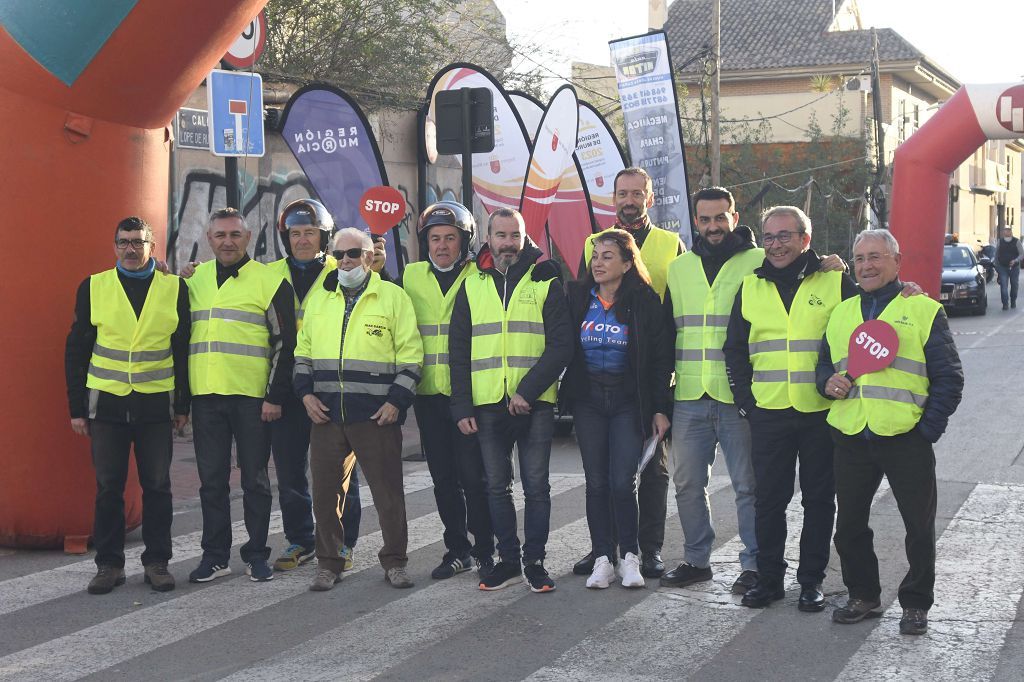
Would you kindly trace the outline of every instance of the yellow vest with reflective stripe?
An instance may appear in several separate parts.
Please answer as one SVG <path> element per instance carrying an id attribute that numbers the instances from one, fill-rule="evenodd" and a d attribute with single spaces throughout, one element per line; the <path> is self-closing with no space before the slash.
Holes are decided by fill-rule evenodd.
<path id="1" fill-rule="evenodd" d="M 282 281 L 282 275 L 251 259 L 239 270 L 237 277 L 229 277 L 218 289 L 216 278 L 216 261 L 212 260 L 198 266 L 193 276 L 187 280 L 190 296 L 192 324 L 189 358 L 189 377 L 193 395 L 213 394 L 265 397 L 269 377 L 271 351 L 265 314 Z"/>
<path id="2" fill-rule="evenodd" d="M 300 301 L 297 292 L 294 293 L 294 298 L 296 318 L 296 330 L 301 329 L 305 312 L 306 303 L 313 292 L 322 287 L 324 280 L 329 273 L 337 268 L 337 260 L 328 254 L 323 267 L 311 286 L 304 299 Z M 279 274 L 288 282 L 293 285 L 290 269 L 288 263 L 288 257 L 268 264 L 268 268 Z"/>
<path id="3" fill-rule="evenodd" d="M 542 313 L 552 280 L 532 281 L 534 266 L 531 266 L 518 283 L 505 310 L 491 277 L 483 272 L 467 278 L 464 284 L 471 314 L 472 332 L 471 355 L 472 393 L 474 406 L 494 404 L 515 393 L 520 382 L 541 356 L 545 348 L 544 322 Z M 539 400 L 552 403 L 556 402 L 556 387 L 554 383 L 539 396 Z"/>
<path id="4" fill-rule="evenodd" d="M 929 337 L 935 317 L 942 306 L 927 296 L 913 296 L 906 298 L 898 294 L 886 307 L 878 319 L 889 323 L 895 330 L 899 339 L 899 347 L 892 365 L 878 372 L 869 373 L 857 378 L 847 399 L 832 401 L 827 421 L 846 435 L 859 435 L 867 426 L 875 435 L 892 436 L 908 432 L 914 428 L 920 419 L 927 400 L 930 383 L 927 374 L 924 347 Z M 860 296 L 843 302 L 833 313 L 826 331 L 833 363 L 837 372 L 846 372 L 849 340 L 854 331 L 863 321 Z"/>
<path id="5" fill-rule="evenodd" d="M 793 299 L 788 314 L 774 283 L 751 274 L 744 278 L 742 293 L 742 315 L 751 325 L 748 342 L 753 374 L 752 391 L 758 407 L 769 409 L 793 408 L 804 413 L 828 410 L 831 403 L 816 392 L 815 369 L 821 342 L 831 313 L 841 301 L 842 273 L 817 271 L 802 281 Z"/>
<path id="6" fill-rule="evenodd" d="M 743 278 L 752 272 L 764 259 L 764 249 L 754 248 L 734 254 L 721 268 L 713 283 L 709 286 L 701 258 L 692 252 L 687 252 L 673 261 L 668 270 L 668 287 L 671 295 L 676 333 L 675 400 L 697 400 L 706 393 L 715 400 L 730 404 L 734 402 L 725 367 L 723 349 L 729 319 L 736 295 Z"/>
<path id="7" fill-rule="evenodd" d="M 422 375 L 416 391 L 418 395 L 451 395 L 451 387 L 448 348 L 448 332 L 455 299 L 462 282 L 469 276 L 478 272 L 475 263 L 471 261 L 464 264 L 460 273 L 448 292 L 444 296 L 428 261 L 409 264 L 403 272 L 403 287 L 410 298 L 416 313 L 416 320 L 423 343 L 424 355 Z"/>
<path id="8" fill-rule="evenodd" d="M 398 384 L 415 393 L 416 383 L 414 377 L 419 375 L 423 354 L 412 305 L 403 289 L 392 283 L 382 281 L 376 272 L 370 274 L 370 281 L 351 312 L 347 325 L 344 320 L 346 303 L 343 292 L 338 289 L 328 291 L 321 287 L 311 295 L 306 314 L 308 325 L 299 333 L 296 348 L 296 374 L 312 371 L 315 394 L 340 393 L 347 395 L 370 395 L 382 399 L 387 396 L 392 384 Z M 404 370 L 413 375 L 397 374 Z"/>
<path id="9" fill-rule="evenodd" d="M 180 278 L 155 271 L 140 315 L 137 317 L 114 268 L 90 277 L 90 321 L 97 331 L 86 382 L 87 387 L 120 396 L 127 396 L 133 391 L 149 394 L 174 390 L 174 368 L 170 337 L 178 326 L 177 302 Z"/>
<path id="10" fill-rule="evenodd" d="M 678 256 L 680 240 L 677 234 L 652 225 L 640 251 L 641 257 L 651 278 L 651 285 L 663 301 L 666 288 L 669 265 Z M 584 248 L 585 254 L 585 267 L 589 267 L 595 241 L 602 233 L 598 233 L 587 237 Z"/>

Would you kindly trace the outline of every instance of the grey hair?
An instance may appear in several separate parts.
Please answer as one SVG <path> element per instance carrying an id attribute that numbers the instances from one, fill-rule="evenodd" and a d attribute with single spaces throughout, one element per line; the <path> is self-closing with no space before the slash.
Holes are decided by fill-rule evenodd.
<path id="1" fill-rule="evenodd" d="M 898 242 L 889 230 L 885 229 L 867 229 L 860 232 L 855 236 L 851 250 L 855 250 L 860 243 L 866 239 L 871 239 L 882 240 L 885 244 L 890 254 L 895 255 L 900 253 Z"/>
<path id="2" fill-rule="evenodd" d="M 810 218 L 799 208 L 795 206 L 782 205 L 768 208 L 761 214 L 761 220 L 762 230 L 764 225 L 769 219 L 778 215 L 787 215 L 795 218 L 798 222 L 803 232 L 810 236 L 812 233 L 812 224 Z"/>
<path id="3" fill-rule="evenodd" d="M 249 229 L 244 217 L 238 209 L 228 207 L 215 210 L 210 214 L 208 221 L 208 228 L 211 227 L 216 220 L 231 218 L 236 218 L 241 222 L 243 227 L 247 230 Z"/>
<path id="4" fill-rule="evenodd" d="M 487 233 L 491 233 L 494 220 L 499 217 L 508 218 L 515 218 L 521 228 L 525 231 L 525 221 L 521 213 L 515 209 L 505 207 L 501 207 L 492 212 L 488 218 Z"/>
<path id="5" fill-rule="evenodd" d="M 361 247 L 366 251 L 373 251 L 373 240 L 367 232 L 361 229 L 353 227 L 345 227 L 338 230 L 335 234 L 332 240 L 332 246 L 336 246 L 339 238 L 344 235 L 355 237 L 359 240 Z"/>

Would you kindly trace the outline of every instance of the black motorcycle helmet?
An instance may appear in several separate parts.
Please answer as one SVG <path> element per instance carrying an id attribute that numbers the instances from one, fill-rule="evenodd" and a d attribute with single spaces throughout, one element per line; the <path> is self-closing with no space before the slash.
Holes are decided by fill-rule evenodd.
<path id="1" fill-rule="evenodd" d="M 292 255 L 288 232 L 291 227 L 310 225 L 321 229 L 320 242 L 320 252 L 326 252 L 331 237 L 335 228 L 334 221 L 330 213 L 322 203 L 314 199 L 306 198 L 293 201 L 284 208 L 280 215 L 277 228 L 286 253 L 290 256 Z"/>
<path id="2" fill-rule="evenodd" d="M 417 227 L 417 232 L 421 253 L 425 261 L 429 252 L 427 238 L 431 228 L 438 225 L 442 225 L 455 227 L 462 233 L 461 250 L 461 261 L 467 257 L 470 245 L 475 235 L 476 223 L 472 212 L 458 202 L 445 200 L 437 202 L 427 207 L 420 215 Z"/>

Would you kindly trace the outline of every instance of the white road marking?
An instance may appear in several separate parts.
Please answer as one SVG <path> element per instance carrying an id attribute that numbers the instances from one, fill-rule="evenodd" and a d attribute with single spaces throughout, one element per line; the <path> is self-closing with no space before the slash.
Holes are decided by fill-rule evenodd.
<path id="1" fill-rule="evenodd" d="M 929 632 L 922 636 L 901 636 L 897 625 L 903 611 L 895 600 L 838 678 L 842 680 L 889 680 L 923 678 L 931 680 L 988 680 L 994 675 L 1007 634 L 1015 621 L 1024 586 L 1024 486 L 1015 485 L 978 484 L 950 522 L 937 544 L 935 604 L 929 613 Z"/>
<path id="2" fill-rule="evenodd" d="M 94 560 L 90 558 L 69 564 L 0 582 L 0 615 L 26 608 L 84 590 L 89 576 L 97 570 Z M 202 550 L 200 546 L 202 530 L 172 537 L 172 569 L 182 562 L 193 560 L 201 556 Z M 143 571 L 140 561 L 145 546 L 140 543 L 126 548 L 125 572 L 127 577 L 141 575 Z M 426 472 L 416 472 L 404 476 L 404 487 L 406 495 L 432 487 L 431 479 Z M 243 520 L 232 523 L 232 544 L 235 548 L 247 541 L 248 535 Z M 270 518 L 269 537 L 282 533 L 283 529 L 280 511 L 273 511 Z M 360 487 L 361 507 L 372 506 L 373 502 L 368 488 Z"/>

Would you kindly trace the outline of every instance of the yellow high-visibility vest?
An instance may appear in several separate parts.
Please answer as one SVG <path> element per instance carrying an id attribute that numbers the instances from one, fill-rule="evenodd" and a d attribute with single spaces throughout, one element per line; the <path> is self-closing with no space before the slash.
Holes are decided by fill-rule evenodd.
<path id="1" fill-rule="evenodd" d="M 301 329 L 307 301 L 312 293 L 323 285 L 324 280 L 329 273 L 337 268 L 337 260 L 327 255 L 323 267 L 311 286 L 304 299 L 300 301 L 296 291 L 294 294 L 296 325 L 297 330 Z M 288 257 L 268 264 L 268 268 L 279 274 L 294 287 L 288 262 Z"/>
<path id="2" fill-rule="evenodd" d="M 148 394 L 172 391 L 175 385 L 171 338 L 178 325 L 177 301 L 180 283 L 179 277 L 154 271 L 141 314 L 137 317 L 120 281 L 115 268 L 90 277 L 90 320 L 97 332 L 86 380 L 86 387 L 121 396 L 129 395 L 133 391 Z"/>
<path id="3" fill-rule="evenodd" d="M 652 225 L 650 230 L 640 249 L 640 255 L 651 279 L 651 285 L 663 301 L 667 283 L 667 276 L 669 265 L 679 254 L 679 235 Z M 588 267 L 592 256 L 595 240 L 600 237 L 601 232 L 588 237 L 585 241 L 585 266 Z"/>
<path id="4" fill-rule="evenodd" d="M 942 306 L 927 296 L 904 297 L 898 294 L 877 318 L 890 324 L 896 331 L 899 341 L 897 354 L 891 365 L 881 371 L 865 374 L 855 380 L 853 388 L 846 399 L 831 401 L 827 422 L 846 435 L 859 435 L 867 426 L 875 435 L 892 436 L 908 432 L 914 428 L 920 419 L 929 395 L 929 382 L 924 351 L 935 318 Z M 826 334 L 835 371 L 846 372 L 850 337 L 863 320 L 860 296 L 842 302 L 834 311 L 828 324 Z"/>
<path id="5" fill-rule="evenodd" d="M 477 273 L 476 265 L 471 261 L 465 263 L 457 278 L 447 293 L 442 295 L 439 283 L 428 261 L 409 264 L 403 272 L 403 287 L 411 299 L 416 315 L 416 322 L 423 342 L 424 356 L 421 380 L 417 387 L 417 395 L 451 395 L 451 386 L 448 347 L 448 333 L 455 299 L 462 282 L 469 276 Z"/>
<path id="6" fill-rule="evenodd" d="M 742 292 L 742 315 L 751 325 L 748 342 L 753 374 L 752 391 L 758 407 L 769 409 L 793 408 L 804 413 L 828 410 L 831 403 L 816 392 L 815 371 L 822 337 L 833 309 L 841 302 L 842 273 L 817 271 L 806 277 L 801 283 L 787 312 L 775 284 L 754 274 L 744 277 Z"/>
<path id="7" fill-rule="evenodd" d="M 218 288 L 216 278 L 216 261 L 212 260 L 198 266 L 192 277 L 187 280 L 190 296 L 192 325 L 189 356 L 189 377 L 193 395 L 213 394 L 265 397 L 270 370 L 270 349 L 266 312 L 282 281 L 282 275 L 251 259 L 239 269 L 237 277 L 230 277 Z"/>
<path id="8" fill-rule="evenodd" d="M 479 272 L 465 280 L 464 285 L 470 309 L 472 328 L 471 360 L 472 394 L 474 406 L 493 404 L 515 393 L 521 380 L 540 358 L 545 348 L 543 307 L 550 288 L 551 280 L 536 282 L 531 278 L 535 266 L 531 266 L 516 286 L 506 310 L 490 276 Z M 552 403 L 556 402 L 556 386 L 553 382 L 540 396 L 539 400 Z"/>
<path id="9" fill-rule="evenodd" d="M 692 252 L 685 253 L 670 264 L 668 274 L 668 286 L 671 296 L 676 333 L 675 352 L 675 400 L 697 400 L 705 394 L 720 402 L 732 404 L 734 400 L 726 372 L 723 349 L 728 324 L 736 294 L 743 279 L 763 262 L 765 252 L 760 248 L 753 248 L 735 254 L 724 263 L 712 285 L 708 284 L 701 257 Z"/>

